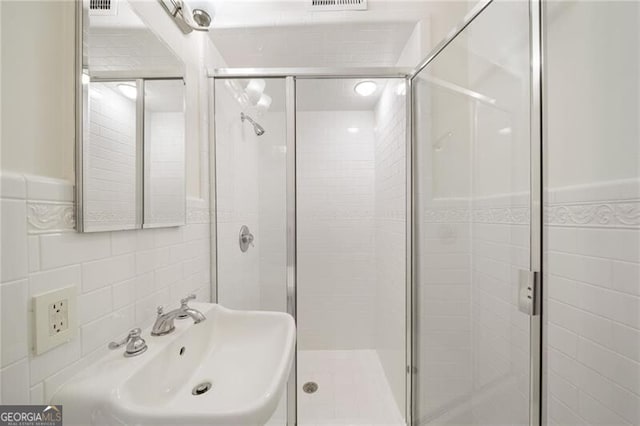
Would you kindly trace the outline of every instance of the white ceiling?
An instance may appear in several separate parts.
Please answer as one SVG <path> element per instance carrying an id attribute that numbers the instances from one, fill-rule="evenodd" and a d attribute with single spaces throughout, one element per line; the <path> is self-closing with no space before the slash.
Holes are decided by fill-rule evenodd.
<path id="1" fill-rule="evenodd" d="M 355 85 L 363 79 L 314 79 L 312 80 L 298 80 L 296 86 L 296 109 L 302 111 L 345 111 L 349 110 L 362 111 L 373 111 L 387 83 L 398 85 L 405 81 L 398 79 L 366 79 L 376 82 L 377 86 L 377 90 L 371 95 L 365 97 L 357 94 L 354 89 Z"/>
<path id="2" fill-rule="evenodd" d="M 281 26 L 217 29 L 210 31 L 210 36 L 229 67 L 349 67 L 394 66 L 414 28 L 415 22 L 380 23 L 356 23 L 310 24 L 302 26 Z"/>
<path id="3" fill-rule="evenodd" d="M 136 13 L 132 10 L 128 0 L 115 0 L 116 8 L 116 15 L 100 15 L 89 12 L 89 20 L 92 28 L 146 28 L 145 25 Z"/>
<path id="4" fill-rule="evenodd" d="M 472 3 L 476 0 L 368 0 L 368 9 L 364 11 L 315 11 L 310 8 L 311 0 L 205 0 L 210 3 L 215 13 L 213 24 L 216 29 L 274 26 L 309 25 L 335 23 L 416 22 L 456 3 Z M 204 0 L 198 0 L 200 4 Z"/>
<path id="5" fill-rule="evenodd" d="M 208 2 L 214 11 L 213 29 L 208 32 L 213 42 L 226 61 L 228 67 L 336 67 L 395 66 L 413 30 L 418 22 L 437 28 L 435 37 L 441 37 L 460 21 L 466 12 L 478 0 L 368 0 L 368 9 L 364 11 L 318 11 L 311 8 L 311 0 L 197 0 Z"/>

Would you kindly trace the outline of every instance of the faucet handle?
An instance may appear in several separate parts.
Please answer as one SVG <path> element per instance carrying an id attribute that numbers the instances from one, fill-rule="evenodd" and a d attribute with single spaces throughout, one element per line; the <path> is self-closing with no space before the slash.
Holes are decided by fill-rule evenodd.
<path id="1" fill-rule="evenodd" d="M 159 316 L 163 314 L 163 308 L 160 304 L 158 307 L 157 305 L 157 315 Z"/>
<path id="2" fill-rule="evenodd" d="M 138 355 L 146 351 L 147 347 L 145 340 L 141 336 L 142 333 L 140 328 L 135 328 L 130 330 L 127 336 L 122 340 L 118 342 L 110 342 L 108 346 L 111 350 L 127 345 L 124 355 L 126 357 L 130 357 Z"/>
<path id="3" fill-rule="evenodd" d="M 180 300 L 181 305 L 182 307 L 186 306 L 189 301 L 197 299 L 195 294 L 191 294 L 186 297 Z"/>
<path id="4" fill-rule="evenodd" d="M 141 334 L 141 330 L 140 328 L 136 328 L 131 330 L 130 330 L 127 336 L 122 340 L 117 342 L 113 341 L 109 343 L 108 348 L 113 350 L 118 348 L 128 343 L 129 340 L 133 338 L 139 337 Z"/>

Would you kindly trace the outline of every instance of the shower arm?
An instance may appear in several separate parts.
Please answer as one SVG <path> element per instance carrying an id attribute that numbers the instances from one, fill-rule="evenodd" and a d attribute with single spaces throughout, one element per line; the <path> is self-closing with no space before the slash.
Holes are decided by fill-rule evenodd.
<path id="1" fill-rule="evenodd" d="M 247 115 L 243 112 L 241 114 L 241 121 L 245 122 L 243 121 L 247 120 L 248 121 L 253 125 L 255 125 L 257 124 L 251 117 Z"/>
<path id="2" fill-rule="evenodd" d="M 192 13 L 189 6 L 182 0 L 158 0 L 167 13 L 172 17 L 180 29 L 185 34 L 187 34 L 194 30 L 204 32 L 210 31 L 208 27 L 201 27 L 194 23 L 190 15 Z"/>

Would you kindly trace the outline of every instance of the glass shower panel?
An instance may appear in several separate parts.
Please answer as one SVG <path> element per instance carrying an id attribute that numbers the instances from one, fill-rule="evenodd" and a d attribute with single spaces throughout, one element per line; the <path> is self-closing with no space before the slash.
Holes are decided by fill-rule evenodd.
<path id="1" fill-rule="evenodd" d="M 215 124 L 216 144 L 215 151 L 217 250 L 217 290 L 218 302 L 230 308 L 263 310 L 286 311 L 286 141 L 285 80 L 281 78 L 266 79 L 215 79 Z"/>
<path id="2" fill-rule="evenodd" d="M 414 99 L 416 246 L 417 360 L 416 412 L 418 424 L 477 425 L 529 425 L 530 344 L 529 316 L 518 310 L 518 270 L 530 267 L 530 145 L 529 2 L 496 1 L 489 6 L 414 79 Z"/>
<path id="3" fill-rule="evenodd" d="M 297 220 L 298 408 L 298 424 L 404 425 L 406 377 L 406 253 L 405 248 L 406 188 L 405 159 L 406 133 L 406 83 L 404 79 L 298 79 L 296 85 Z"/>
<path id="4" fill-rule="evenodd" d="M 257 79 L 215 79 L 215 175 L 217 283 L 217 302 L 228 308 L 254 310 L 287 311 L 286 204 L 286 141 L 285 78 Z M 286 424 L 286 392 L 270 422 L 269 426 Z"/>

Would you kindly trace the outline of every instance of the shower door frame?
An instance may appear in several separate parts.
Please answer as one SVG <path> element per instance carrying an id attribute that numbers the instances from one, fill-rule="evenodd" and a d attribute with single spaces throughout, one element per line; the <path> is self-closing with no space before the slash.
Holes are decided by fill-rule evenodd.
<path id="1" fill-rule="evenodd" d="M 413 379 L 416 372 L 414 364 L 414 330 L 413 229 L 413 177 L 412 134 L 413 124 L 412 68 L 392 67 L 354 67 L 350 68 L 216 68 L 208 71 L 209 87 L 209 107 L 210 113 L 209 138 L 211 142 L 210 157 L 210 171 L 213 181 L 210 185 L 210 200 L 216 205 L 216 185 L 217 179 L 215 157 L 215 80 L 262 78 L 284 79 L 285 83 L 286 149 L 286 172 L 287 284 L 287 311 L 297 323 L 297 276 L 296 243 L 297 239 L 296 222 L 297 209 L 296 200 L 296 112 L 296 81 L 304 79 L 396 79 L 405 81 L 406 92 L 405 177 L 405 197 L 406 201 L 405 222 L 405 239 L 406 243 L 405 264 L 405 357 L 406 361 L 405 386 L 405 424 L 410 425 L 414 424 L 413 417 L 414 412 Z M 297 348 L 295 348 L 291 374 L 287 384 L 287 426 L 297 425 Z M 215 256 L 212 255 L 211 264 L 215 266 L 215 288 L 212 294 L 212 300 L 218 303 L 217 232 L 217 209 L 212 207 L 212 239 L 216 244 Z"/>
<path id="2" fill-rule="evenodd" d="M 530 262 L 529 268 L 535 282 L 533 312 L 530 316 L 529 329 L 529 377 L 530 381 L 529 394 L 529 426 L 539 426 L 547 423 L 546 388 L 546 361 L 547 335 L 545 325 L 544 286 L 542 257 L 543 253 L 543 209 L 544 195 L 542 191 L 544 178 L 542 161 L 543 157 L 543 125 L 544 117 L 542 105 L 542 87 L 544 75 L 543 56 L 544 43 L 543 26 L 543 10 L 545 3 L 541 0 L 528 0 L 529 12 L 529 20 L 530 100 L 529 104 L 530 134 L 530 218 L 529 226 Z M 482 0 L 473 7 L 460 24 L 455 27 L 444 40 L 438 43 L 411 73 L 408 78 L 409 83 L 408 87 L 412 86 L 413 79 L 444 51 L 461 33 L 495 1 L 493 0 Z M 418 424 L 417 407 L 418 402 L 414 399 L 417 394 L 417 379 L 413 381 L 411 408 L 412 419 Z M 412 341 L 417 342 L 418 306 L 414 303 L 412 311 L 413 336 Z M 417 269 L 413 269 L 412 274 L 413 278 L 412 293 L 416 295 L 418 282 Z M 411 130 L 412 148 L 416 140 L 413 126 Z M 413 360 L 417 359 L 417 345 L 413 344 Z M 411 264 L 417 267 L 419 259 L 411 258 Z M 417 251 L 413 245 L 411 252 L 414 257 Z M 413 211 L 414 216 L 412 220 L 417 221 L 417 213 Z M 418 193 L 412 192 L 411 196 L 414 200 Z M 413 235 L 413 241 L 417 241 L 417 236 Z M 411 122 L 415 122 L 415 117 L 411 117 Z M 415 181 L 411 187 L 416 188 Z M 414 96 L 412 89 L 410 98 Z"/>

